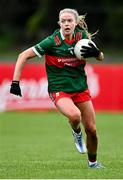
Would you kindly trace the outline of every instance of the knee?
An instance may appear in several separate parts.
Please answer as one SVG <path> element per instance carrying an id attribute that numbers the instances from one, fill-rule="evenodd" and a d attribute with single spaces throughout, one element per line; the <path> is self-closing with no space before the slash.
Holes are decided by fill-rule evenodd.
<path id="1" fill-rule="evenodd" d="M 79 111 L 75 111 L 74 113 L 73 111 L 69 117 L 69 121 L 72 123 L 76 124 L 80 123 L 81 119 L 81 112 Z"/>
<path id="2" fill-rule="evenodd" d="M 85 129 L 85 131 L 88 137 L 89 137 L 94 140 L 97 140 L 97 132 L 95 127 L 89 127 Z"/>

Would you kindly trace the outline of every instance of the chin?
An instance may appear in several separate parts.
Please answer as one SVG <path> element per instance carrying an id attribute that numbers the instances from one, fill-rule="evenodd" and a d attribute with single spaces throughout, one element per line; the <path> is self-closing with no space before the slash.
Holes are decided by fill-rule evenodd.
<path id="1" fill-rule="evenodd" d="M 70 36 L 71 34 L 71 32 L 66 32 L 65 31 L 64 36 Z"/>

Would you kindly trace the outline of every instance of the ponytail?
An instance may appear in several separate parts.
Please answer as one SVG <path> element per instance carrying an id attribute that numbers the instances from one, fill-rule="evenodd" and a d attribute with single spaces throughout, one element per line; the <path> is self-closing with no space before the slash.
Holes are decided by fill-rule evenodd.
<path id="1" fill-rule="evenodd" d="M 86 14 L 84 15 L 79 15 L 79 19 L 78 24 L 77 26 L 86 32 L 87 35 L 89 39 L 93 39 L 91 38 L 98 33 L 98 29 L 95 33 L 91 34 L 92 33 L 88 32 L 88 27 L 85 21 Z"/>

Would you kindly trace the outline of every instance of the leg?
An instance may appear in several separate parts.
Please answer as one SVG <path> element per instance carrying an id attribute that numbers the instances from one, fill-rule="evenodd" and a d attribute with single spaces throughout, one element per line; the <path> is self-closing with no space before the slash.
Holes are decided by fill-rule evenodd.
<path id="1" fill-rule="evenodd" d="M 88 158 L 92 161 L 96 161 L 96 157 L 97 149 L 98 142 L 96 129 L 95 118 L 95 114 L 92 103 L 91 101 L 87 101 L 82 103 L 77 103 L 76 106 L 80 109 L 82 116 L 82 122 L 84 126 L 87 137 L 87 142 L 88 156 L 91 156 Z"/>
<path id="2" fill-rule="evenodd" d="M 69 97 L 65 97 L 60 99 L 56 102 L 56 106 L 60 112 L 66 116 L 69 120 L 69 122 L 72 128 L 72 133 L 74 137 L 75 145 L 77 149 L 80 153 L 85 153 L 86 151 L 86 146 L 83 140 L 82 139 L 82 134 L 80 126 L 81 118 L 81 114 L 80 110 L 76 107 L 72 100 L 73 99 L 67 98 Z"/>
<path id="3" fill-rule="evenodd" d="M 79 109 L 78 109 L 70 98 L 65 97 L 60 99 L 56 102 L 56 106 L 59 111 L 69 119 L 69 122 L 73 130 L 74 129 L 76 131 L 80 131 L 81 114 L 81 113 Z"/>

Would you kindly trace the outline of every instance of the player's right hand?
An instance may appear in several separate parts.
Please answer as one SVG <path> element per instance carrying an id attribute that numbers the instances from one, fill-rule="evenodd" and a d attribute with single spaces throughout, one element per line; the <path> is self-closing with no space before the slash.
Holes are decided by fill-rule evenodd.
<path id="1" fill-rule="evenodd" d="M 12 81 L 11 88 L 10 89 L 10 93 L 18 96 L 22 96 L 21 91 L 20 84 L 19 86 L 19 81 Z"/>

